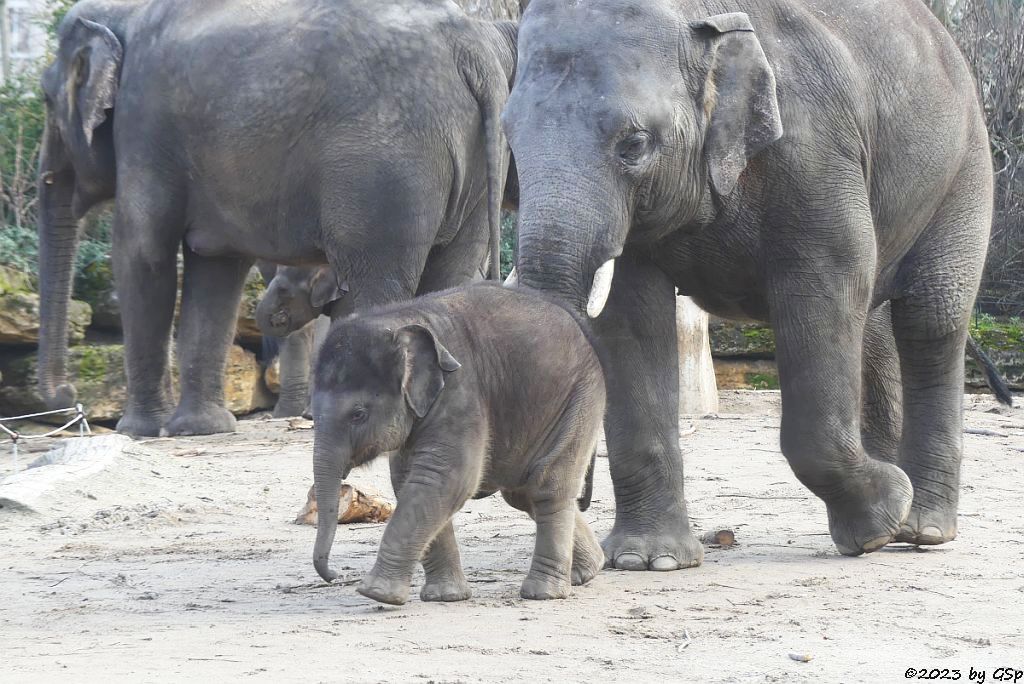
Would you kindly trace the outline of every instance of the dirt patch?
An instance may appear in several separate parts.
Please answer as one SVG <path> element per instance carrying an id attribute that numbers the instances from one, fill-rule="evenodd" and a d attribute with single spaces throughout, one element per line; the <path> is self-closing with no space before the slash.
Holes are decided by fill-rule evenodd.
<path id="1" fill-rule="evenodd" d="M 37 515 L 0 512 L 0 598 L 3 681 L 161 681 L 213 676 L 260 681 L 705 681 L 901 681 L 907 668 L 961 668 L 966 682 L 968 668 L 1024 667 L 1024 644 L 1020 631 L 1024 589 L 1024 411 L 999 409 L 985 397 L 969 396 L 964 471 L 959 540 L 927 551 L 898 545 L 857 560 L 839 556 L 828 538 L 824 507 L 796 481 L 778 450 L 778 393 L 723 393 L 722 414 L 689 420 L 697 430 L 681 440 L 687 461 L 688 500 L 697 531 L 734 530 L 734 546 L 708 545 L 706 563 L 699 569 L 664 574 L 605 571 L 565 602 L 525 602 L 517 596 L 533 547 L 532 521 L 496 497 L 469 502 L 456 519 L 457 534 L 474 598 L 459 604 L 425 604 L 415 598 L 423 577 L 417 573 L 409 605 L 387 609 L 355 593 L 353 585 L 372 565 L 382 525 L 362 524 L 340 527 L 332 558 L 342 580 L 330 587 L 319 581 L 311 565 L 314 528 L 291 524 L 311 482 L 311 430 L 290 430 L 283 421 L 243 421 L 238 435 L 142 441 L 125 476 L 80 483 L 76 495 Z M 614 504 L 606 460 L 600 459 L 592 507 L 586 515 L 601 536 L 613 525 Z M 357 484 L 391 493 L 385 461 L 350 477 Z"/>

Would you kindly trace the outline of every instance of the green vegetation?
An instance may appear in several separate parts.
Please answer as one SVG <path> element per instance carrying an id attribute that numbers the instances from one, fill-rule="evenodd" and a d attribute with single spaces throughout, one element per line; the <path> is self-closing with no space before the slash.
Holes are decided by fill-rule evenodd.
<path id="1" fill-rule="evenodd" d="M 507 277 L 511 271 L 514 265 L 516 240 L 517 216 L 516 212 L 503 212 L 501 227 L 501 250 L 500 254 L 501 268 L 501 274 L 503 278 Z"/>
<path id="2" fill-rule="evenodd" d="M 752 389 L 759 390 L 776 390 L 780 389 L 778 375 L 758 373 L 747 373 L 745 376 L 745 381 Z"/>
<path id="3" fill-rule="evenodd" d="M 117 348 L 108 346 L 82 346 L 75 349 L 75 362 L 77 362 L 77 371 L 74 376 L 81 381 L 100 381 L 106 379 L 110 362 L 109 357 L 112 349 L 116 355 Z"/>
<path id="4" fill-rule="evenodd" d="M 986 314 L 981 314 L 971 321 L 970 331 L 982 348 L 989 351 L 1024 352 L 1024 320 L 1018 317 L 1006 319 L 999 319 Z"/>

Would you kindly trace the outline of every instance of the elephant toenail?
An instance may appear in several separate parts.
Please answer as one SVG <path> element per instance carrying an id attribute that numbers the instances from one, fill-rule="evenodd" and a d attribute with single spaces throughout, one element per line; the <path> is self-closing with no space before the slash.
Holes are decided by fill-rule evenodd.
<path id="1" fill-rule="evenodd" d="M 885 546 L 893 539 L 891 535 L 877 537 L 864 543 L 862 546 L 864 553 L 870 553 L 878 550 Z"/>
<path id="2" fill-rule="evenodd" d="M 847 556 L 858 556 L 863 554 L 865 552 L 861 549 L 856 549 L 837 543 L 836 542 L 836 547 L 840 554 Z"/>
<path id="3" fill-rule="evenodd" d="M 629 552 L 625 552 L 615 557 L 614 567 L 622 570 L 635 571 L 643 571 L 648 569 L 648 565 L 645 559 L 637 553 Z"/>
<path id="4" fill-rule="evenodd" d="M 917 534 L 918 540 L 924 543 L 932 542 L 933 543 L 944 540 L 945 536 L 936 526 L 929 526 L 924 528 Z"/>
<path id="5" fill-rule="evenodd" d="M 679 569 L 680 565 L 677 559 L 669 555 L 663 555 L 657 557 L 650 562 L 650 569 L 654 571 L 671 571 Z"/>

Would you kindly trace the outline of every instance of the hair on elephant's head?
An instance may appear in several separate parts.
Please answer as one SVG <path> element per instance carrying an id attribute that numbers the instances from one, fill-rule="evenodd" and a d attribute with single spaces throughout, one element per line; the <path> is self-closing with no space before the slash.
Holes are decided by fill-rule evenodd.
<path id="1" fill-rule="evenodd" d="M 615 261 L 628 241 L 652 241 L 700 216 L 712 193 L 726 197 L 734 192 L 749 161 L 782 135 L 774 74 L 748 15 L 739 13 L 704 16 L 701 4 L 660 0 L 591 0 L 585 3 L 534 0 L 522 20 L 518 36 L 519 58 L 516 80 L 503 119 L 519 172 L 520 192 L 518 275 L 523 284 L 560 295 L 593 317 L 600 314 L 611 286 Z"/>
<path id="2" fill-rule="evenodd" d="M 417 420 L 426 417 L 444 390 L 446 375 L 459 369 L 461 365 L 432 331 L 423 325 L 409 324 L 395 329 L 353 316 L 334 325 L 320 352 L 316 369 L 312 407 L 314 422 L 314 477 L 319 513 L 313 563 L 319 575 L 329 582 L 336 575 L 327 567 L 338 519 L 338 496 L 341 482 L 354 467 L 367 463 L 383 453 L 400 449 L 406 442 Z"/>
<path id="3" fill-rule="evenodd" d="M 39 381 L 40 392 L 47 404 L 54 408 L 73 406 L 76 394 L 66 375 L 67 316 L 77 247 L 78 222 L 92 206 L 114 197 L 116 174 L 113 140 L 113 121 L 124 49 L 121 40 L 111 26 L 122 21 L 122 15 L 110 16 L 110 23 L 94 14 L 105 5 L 97 2 L 84 2 L 71 8 L 59 28 L 56 58 L 43 72 L 41 82 L 46 104 L 46 123 L 39 163 L 39 275 L 41 302 Z M 117 12 L 127 11 L 124 5 Z"/>
<path id="4" fill-rule="evenodd" d="M 256 321 L 264 335 L 283 337 L 301 328 L 321 315 L 330 315 L 333 305 L 343 298 L 348 289 L 347 285 L 339 282 L 334 270 L 330 265 L 314 267 L 278 267 L 269 280 L 267 289 L 256 308 Z"/>

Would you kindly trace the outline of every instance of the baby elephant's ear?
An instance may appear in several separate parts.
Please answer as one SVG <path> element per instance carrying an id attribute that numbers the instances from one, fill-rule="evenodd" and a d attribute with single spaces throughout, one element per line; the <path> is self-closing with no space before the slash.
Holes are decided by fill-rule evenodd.
<path id="1" fill-rule="evenodd" d="M 457 370 L 461 365 L 427 328 L 420 325 L 409 325 L 397 331 L 397 339 L 404 352 L 405 366 L 402 387 L 405 400 L 419 419 L 425 416 L 444 388 L 444 373 Z"/>

